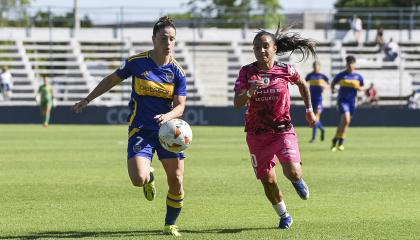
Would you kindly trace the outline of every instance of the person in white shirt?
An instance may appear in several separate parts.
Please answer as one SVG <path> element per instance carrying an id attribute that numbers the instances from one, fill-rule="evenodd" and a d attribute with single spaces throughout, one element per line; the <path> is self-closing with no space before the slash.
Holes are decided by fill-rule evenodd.
<path id="1" fill-rule="evenodd" d="M 384 59 L 387 61 L 394 61 L 398 56 L 399 51 L 399 47 L 398 43 L 394 42 L 392 37 L 391 39 L 390 37 L 390 41 L 386 44 L 385 49 L 386 58 Z"/>
<path id="2" fill-rule="evenodd" d="M 12 92 L 12 76 L 7 66 L 3 66 L 2 69 L 2 73 L 1 71 L 0 78 L 1 88 L 4 99 L 4 100 L 8 100 L 11 98 Z"/>
<path id="3" fill-rule="evenodd" d="M 359 46 L 362 44 L 362 33 L 363 27 L 362 20 L 356 15 L 354 15 L 351 20 L 349 20 L 350 27 L 354 34 L 355 39 Z"/>

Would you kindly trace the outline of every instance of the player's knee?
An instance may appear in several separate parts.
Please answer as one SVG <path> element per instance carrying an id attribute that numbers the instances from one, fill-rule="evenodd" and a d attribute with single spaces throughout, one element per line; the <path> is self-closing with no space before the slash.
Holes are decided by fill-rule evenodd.
<path id="1" fill-rule="evenodd" d="M 142 187 L 147 183 L 148 179 L 148 178 L 145 174 L 145 176 L 139 176 L 132 178 L 131 179 L 133 185 L 137 187 Z"/>

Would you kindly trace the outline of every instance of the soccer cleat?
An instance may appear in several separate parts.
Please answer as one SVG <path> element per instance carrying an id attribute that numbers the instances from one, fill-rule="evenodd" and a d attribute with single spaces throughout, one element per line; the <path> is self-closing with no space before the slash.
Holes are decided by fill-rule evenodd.
<path id="1" fill-rule="evenodd" d="M 332 151 L 330 152 L 336 152 L 337 151 L 337 147 L 333 146 L 333 148 L 332 146 L 330 150 Z"/>
<path id="2" fill-rule="evenodd" d="M 291 226 L 293 222 L 293 219 L 291 215 L 289 215 L 286 217 L 280 218 L 280 220 L 278 228 L 283 229 L 289 229 Z"/>
<path id="3" fill-rule="evenodd" d="M 293 185 L 296 191 L 300 197 L 301 199 L 306 200 L 309 198 L 309 189 L 307 185 L 303 179 L 301 179 L 297 182 L 292 182 Z"/>
<path id="4" fill-rule="evenodd" d="M 174 225 L 165 225 L 163 230 L 162 234 L 167 235 L 177 236 L 177 237 L 182 235 L 179 233 L 178 226 Z"/>
<path id="5" fill-rule="evenodd" d="M 156 194 L 156 190 L 154 176 L 153 177 L 154 168 L 152 167 L 150 167 L 150 179 L 154 179 L 153 180 L 145 184 L 144 184 L 143 188 L 143 192 L 145 197 L 148 201 L 153 201 L 155 198 Z"/>
<path id="6" fill-rule="evenodd" d="M 336 148 L 340 151 L 344 151 L 344 145 L 340 145 Z"/>
<path id="7" fill-rule="evenodd" d="M 313 143 L 315 140 L 313 137 L 309 142 L 309 143 Z"/>

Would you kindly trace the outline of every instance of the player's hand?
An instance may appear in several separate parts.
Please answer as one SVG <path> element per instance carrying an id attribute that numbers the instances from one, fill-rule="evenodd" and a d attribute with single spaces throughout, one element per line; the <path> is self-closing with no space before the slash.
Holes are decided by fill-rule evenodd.
<path id="1" fill-rule="evenodd" d="M 161 125 L 166 122 L 170 120 L 171 118 L 166 114 L 159 114 L 155 116 L 154 117 L 154 118 L 157 122 L 160 126 Z"/>
<path id="2" fill-rule="evenodd" d="M 74 104 L 71 108 L 71 110 L 75 112 L 76 113 L 81 113 L 83 109 L 87 107 L 88 103 L 85 99 L 82 100 Z"/>
<path id="3" fill-rule="evenodd" d="M 309 124 L 309 126 L 313 128 L 315 126 L 316 122 L 316 120 L 317 120 L 315 115 L 314 112 L 310 111 L 312 112 L 306 112 L 306 113 L 305 117 Z"/>
<path id="4" fill-rule="evenodd" d="M 264 85 L 263 81 L 259 80 L 257 81 L 256 81 L 252 83 L 251 84 L 249 91 L 249 92 L 251 96 L 255 94 L 256 90 L 262 88 Z"/>

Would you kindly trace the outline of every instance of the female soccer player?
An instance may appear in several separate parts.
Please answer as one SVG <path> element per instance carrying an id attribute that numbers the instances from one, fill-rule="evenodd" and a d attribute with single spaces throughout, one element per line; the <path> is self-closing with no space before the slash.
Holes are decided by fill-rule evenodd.
<path id="1" fill-rule="evenodd" d="M 310 93 L 311 97 L 311 101 L 313 108 L 315 114 L 317 118 L 317 122 L 313 128 L 312 134 L 311 143 L 315 141 L 317 133 L 317 129 L 320 129 L 321 133 L 320 139 L 324 142 L 325 131 L 322 123 L 321 122 L 321 114 L 323 109 L 322 100 L 323 102 L 322 94 L 325 87 L 328 86 L 328 77 L 320 72 L 320 63 L 317 61 L 313 61 L 313 71 L 307 75 L 305 79 L 309 84 Z"/>
<path id="2" fill-rule="evenodd" d="M 308 39 L 303 39 L 297 34 L 292 34 L 278 28 L 275 34 L 263 30 L 257 33 L 253 41 L 253 50 L 257 61 L 242 67 L 235 85 L 234 107 L 238 108 L 248 105 L 245 122 L 246 139 L 251 157 L 251 162 L 257 179 L 261 180 L 266 196 L 271 203 L 280 220 L 278 227 L 282 229 L 288 229 L 293 221 L 291 216 L 288 212 L 281 192 L 278 187 L 275 166 L 278 159 L 282 167 L 284 175 L 290 180 L 301 198 L 306 200 L 309 196 L 309 189 L 302 177 L 301 161 L 297 137 L 291 121 L 290 110 L 290 98 L 288 84 L 297 84 L 306 108 L 306 118 L 312 128 L 316 121 L 310 101 L 310 92 L 305 82 L 293 66 L 275 61 L 275 55 L 299 49 L 305 58 L 311 53 L 315 56 L 314 42 Z"/>
<path id="3" fill-rule="evenodd" d="M 41 113 L 43 120 L 43 127 L 46 128 L 48 127 L 50 118 L 51 111 L 53 104 L 53 90 L 52 86 L 48 83 L 46 76 L 43 76 L 43 84 L 39 87 L 36 99 L 40 107 Z"/>
<path id="4" fill-rule="evenodd" d="M 355 65 L 356 59 L 352 56 L 346 56 L 346 70 L 336 75 L 333 80 L 331 84 L 331 89 L 332 93 L 335 93 L 335 85 L 339 84 L 340 87 L 339 90 L 337 103 L 339 112 L 340 112 L 341 116 L 340 122 L 337 128 L 335 136 L 332 141 L 331 151 L 335 152 L 337 150 L 344 151 L 344 145 L 343 145 L 346 132 L 349 126 L 356 107 L 357 91 L 361 90 L 364 84 L 363 77 L 359 74 L 355 72 Z"/>
<path id="5" fill-rule="evenodd" d="M 154 25 L 152 38 L 154 49 L 132 56 L 125 60 L 115 72 L 104 78 L 92 92 L 84 99 L 73 106 L 75 112 L 81 112 L 90 102 L 127 78 L 132 76 L 132 91 L 129 105 L 131 112 L 129 119 L 127 161 L 129 176 L 134 186 L 141 187 L 147 200 L 152 201 L 155 197 L 156 192 L 153 171 L 151 164 L 155 150 L 166 172 L 169 189 L 166 198 L 167 208 L 163 234 L 181 236 L 175 224 L 183 206 L 184 191 L 183 186 L 184 162 L 185 157 L 183 153 L 176 154 L 163 149 L 158 140 L 158 130 L 160 125 L 168 120 L 182 116 L 185 107 L 186 97 L 186 80 L 185 73 L 172 55 L 175 45 L 176 29 L 170 17 L 163 16 Z"/>

